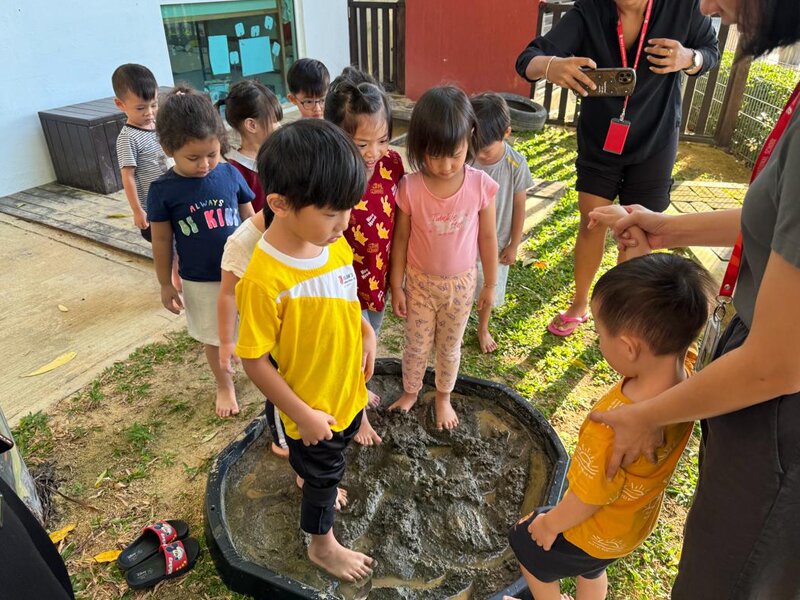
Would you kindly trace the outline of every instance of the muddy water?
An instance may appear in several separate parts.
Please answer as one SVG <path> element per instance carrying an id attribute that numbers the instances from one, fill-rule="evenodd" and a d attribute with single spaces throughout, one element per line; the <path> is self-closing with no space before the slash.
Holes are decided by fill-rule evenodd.
<path id="1" fill-rule="evenodd" d="M 338 515 L 334 531 L 342 543 L 376 557 L 378 564 L 368 597 L 372 600 L 484 600 L 520 577 L 506 542 L 506 531 L 520 516 L 542 502 L 553 470 L 539 436 L 506 408 L 512 402 L 489 387 L 486 397 L 453 396 L 462 424 L 453 432 L 436 432 L 433 411 L 433 390 L 425 387 L 420 403 L 408 414 L 389 412 L 384 409 L 402 393 L 399 377 L 375 375 L 369 386 L 383 398 L 382 406 L 370 411 L 371 421 L 384 440 L 380 447 L 362 448 L 353 443 L 347 452 L 348 468 L 342 485 L 349 493 L 349 506 Z M 287 461 L 275 457 L 269 450 L 270 436 L 265 432 L 229 472 L 225 493 L 225 510 L 233 541 L 240 553 L 250 560 L 318 589 L 333 598 L 351 599 L 359 596 L 353 589 L 343 588 L 310 564 L 305 555 L 306 539 L 298 527 L 301 494 Z"/>

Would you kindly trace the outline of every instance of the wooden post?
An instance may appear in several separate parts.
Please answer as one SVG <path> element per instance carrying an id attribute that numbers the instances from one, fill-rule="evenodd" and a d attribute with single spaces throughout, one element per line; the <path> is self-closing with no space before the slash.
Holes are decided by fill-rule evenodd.
<path id="1" fill-rule="evenodd" d="M 726 88 L 715 138 L 717 146 L 726 148 L 730 146 L 732 138 L 736 125 L 739 111 L 742 105 L 752 57 L 743 55 L 741 37 L 735 51 L 733 64 Z"/>
<path id="2" fill-rule="evenodd" d="M 357 11 L 352 0 L 348 1 L 348 20 L 349 32 L 350 54 L 350 63 L 353 67 L 358 65 L 359 43 L 358 37 L 357 18 Z"/>
<path id="3" fill-rule="evenodd" d="M 405 93 L 406 50 L 406 25 L 405 4 L 405 0 L 400 0 L 397 4 L 394 16 L 395 22 L 395 45 L 394 49 L 396 65 L 395 70 L 397 91 L 400 95 Z"/>

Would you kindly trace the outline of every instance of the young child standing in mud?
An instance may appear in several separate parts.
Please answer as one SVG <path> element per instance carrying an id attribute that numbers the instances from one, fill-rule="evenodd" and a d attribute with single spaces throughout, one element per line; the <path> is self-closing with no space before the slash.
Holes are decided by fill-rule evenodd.
<path id="1" fill-rule="evenodd" d="M 353 251 L 362 315 L 371 323 L 377 339 L 382 323 L 385 309 L 389 260 L 394 228 L 397 186 L 404 173 L 402 160 L 398 153 L 388 148 L 392 130 L 391 105 L 388 96 L 374 78 L 350 66 L 332 82 L 325 104 L 325 118 L 339 127 L 352 138 L 363 159 L 368 184 L 362 199 L 351 212 L 349 227 L 344 234 Z M 379 444 L 382 440 L 370 424 L 366 411 L 355 441 L 363 445 Z M 369 406 L 375 406 L 380 402 L 380 398 L 369 391 Z"/>
<path id="2" fill-rule="evenodd" d="M 499 186 L 490 176 L 466 164 L 474 158 L 477 125 L 474 111 L 466 94 L 454 86 L 433 87 L 419 99 L 412 112 L 407 139 L 409 163 L 418 171 L 402 179 L 398 191 L 396 221 L 390 271 L 392 303 L 395 314 L 406 319 L 403 359 L 403 395 L 389 408 L 407 411 L 416 404 L 431 349 L 435 346 L 436 389 L 435 410 L 437 428 L 451 430 L 460 422 L 450 400 L 460 365 L 460 349 L 476 286 L 476 261 L 479 253 L 483 269 L 484 282 L 478 296 L 478 310 L 494 303 L 498 261 L 494 198 Z"/>
<path id="3" fill-rule="evenodd" d="M 323 120 L 304 119 L 276 130 L 262 146 L 257 159 L 259 176 L 274 219 L 258 242 L 247 269 L 236 288 L 236 301 L 241 321 L 236 350 L 250 379 L 278 407 L 287 437 L 290 464 L 303 481 L 300 527 L 312 537 L 307 551 L 310 560 L 336 577 L 351 582 L 370 576 L 374 559 L 342 546 L 334 536 L 333 527 L 338 487 L 345 470 L 344 450 L 359 428 L 367 397 L 366 383 L 374 368 L 376 345 L 373 328 L 361 315 L 352 251 L 343 234 L 349 224 L 350 211 L 360 201 L 367 183 L 363 160 L 352 141 L 337 127 Z M 280 370 L 276 370 L 268 359 L 273 353 Z"/>
<path id="4" fill-rule="evenodd" d="M 639 547 L 655 527 L 666 487 L 691 434 L 692 423 L 673 424 L 664 429 L 664 445 L 657 450 L 654 463 L 644 457 L 618 471 L 612 479 L 607 479 L 606 466 L 613 450 L 614 430 L 587 418 L 581 428 L 567 477 L 569 486 L 564 498 L 554 507 L 542 507 L 520 520 L 509 532 L 510 543 L 535 600 L 557 600 L 561 598 L 559 580 L 565 577 L 577 577 L 577 600 L 605 599 L 608 585 L 606 567 Z M 648 401 L 686 378 L 694 358 L 687 352 L 707 320 L 714 285 L 709 274 L 694 262 L 671 254 L 661 253 L 633 258 L 602 275 L 594 289 L 591 306 L 602 354 L 610 366 L 625 377 L 592 408 L 593 412 L 605 412 L 621 405 Z M 648 248 L 646 238 L 638 232 L 639 250 Z"/>

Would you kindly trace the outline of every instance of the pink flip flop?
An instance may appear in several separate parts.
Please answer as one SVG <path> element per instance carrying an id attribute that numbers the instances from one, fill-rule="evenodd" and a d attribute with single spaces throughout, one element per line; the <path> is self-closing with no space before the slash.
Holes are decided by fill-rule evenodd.
<path id="1" fill-rule="evenodd" d="M 554 318 L 548 325 L 547 330 L 552 334 L 561 337 L 566 337 L 574 333 L 578 326 L 586 322 L 589 318 L 589 313 L 585 314 L 581 317 L 573 317 L 565 316 L 564 312 L 560 311 L 558 317 L 563 324 L 570 325 L 565 329 L 561 329 L 557 327 Z"/>

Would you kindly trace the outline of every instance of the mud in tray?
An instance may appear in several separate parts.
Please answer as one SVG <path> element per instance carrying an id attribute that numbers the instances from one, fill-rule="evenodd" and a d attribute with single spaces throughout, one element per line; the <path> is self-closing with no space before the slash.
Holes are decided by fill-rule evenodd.
<path id="1" fill-rule="evenodd" d="M 337 515 L 334 531 L 342 543 L 373 556 L 379 563 L 373 578 L 363 587 L 343 586 L 312 565 L 305 556 L 306 537 L 299 529 L 300 490 L 288 462 L 270 452 L 271 437 L 263 415 L 252 422 L 242 436 L 220 453 L 209 474 L 206 499 L 206 533 L 211 552 L 226 584 L 233 590 L 259 598 L 281 599 L 478 600 L 501 598 L 503 593 L 520 593 L 525 587 L 505 538 L 510 525 L 537 506 L 556 503 L 562 489 L 568 458 L 558 437 L 546 420 L 525 399 L 501 384 L 460 376 L 452 398 L 461 423 L 453 432 L 436 431 L 433 410 L 433 372 L 428 371 L 419 404 L 408 415 L 385 410 L 402 393 L 401 370 L 398 360 L 379 360 L 369 387 L 383 398 L 381 406 L 369 412 L 371 422 L 383 438 L 383 445 L 364 448 L 354 443 L 347 449 L 347 471 L 341 486 L 348 491 L 349 505 Z"/>

